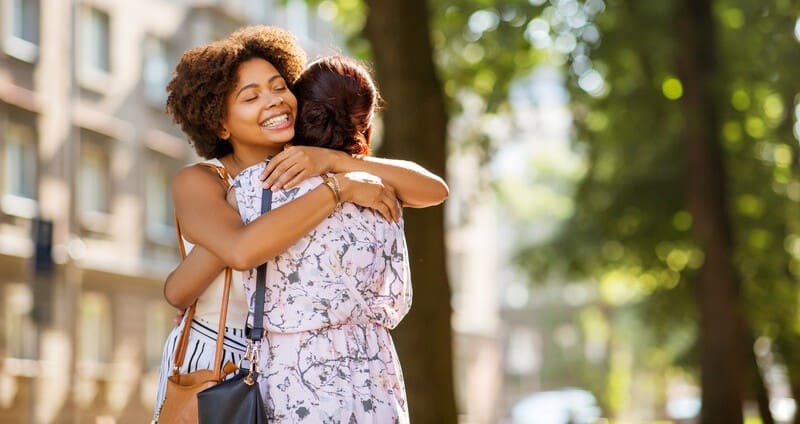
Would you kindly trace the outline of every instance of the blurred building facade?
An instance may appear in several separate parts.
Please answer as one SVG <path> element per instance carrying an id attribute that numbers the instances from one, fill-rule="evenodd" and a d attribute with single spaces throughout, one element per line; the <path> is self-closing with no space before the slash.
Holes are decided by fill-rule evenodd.
<path id="1" fill-rule="evenodd" d="M 0 423 L 149 423 L 163 343 L 171 327 L 174 311 L 162 300 L 162 280 L 178 261 L 169 183 L 176 170 L 198 158 L 164 112 L 165 86 L 180 54 L 190 47 L 223 37 L 242 24 L 261 23 L 280 25 L 295 33 L 312 54 L 325 49 L 320 40 L 331 42 L 329 27 L 300 1 L 246 0 L 0 0 L 0 224 Z M 38 218 L 52 223 L 52 272 L 34 273 L 32 230 Z"/>
<path id="2" fill-rule="evenodd" d="M 568 198 L 569 193 L 558 193 L 562 188 L 549 186 L 550 181 L 569 180 L 568 176 L 545 175 L 544 170 L 558 168 L 558 172 L 573 173 L 580 163 L 568 143 L 571 122 L 560 74 L 554 69 L 543 67 L 511 85 L 512 112 L 503 116 L 484 115 L 482 100 L 468 96 L 462 98 L 463 113 L 451 123 L 451 139 L 466 139 L 472 134 L 483 134 L 493 138 L 500 146 L 489 164 L 480 164 L 481 153 L 469 149 L 454 147 L 448 159 L 448 180 L 452 193 L 447 203 L 447 242 L 452 299 L 456 371 L 456 387 L 462 424 L 552 422 L 563 422 L 539 412 L 534 417 L 518 406 L 528 397 L 542 391 L 564 388 L 574 381 L 574 373 L 567 370 L 574 352 L 580 357 L 586 347 L 574 325 L 575 307 L 591 301 L 592 294 L 585 284 L 575 283 L 566 291 L 562 282 L 532 284 L 530 276 L 514 264 L 514 253 L 520 246 L 538 242 L 552 235 L 564 218 L 556 209 L 564 202 L 553 197 Z M 542 166 L 547 163 L 559 165 L 555 167 Z"/>

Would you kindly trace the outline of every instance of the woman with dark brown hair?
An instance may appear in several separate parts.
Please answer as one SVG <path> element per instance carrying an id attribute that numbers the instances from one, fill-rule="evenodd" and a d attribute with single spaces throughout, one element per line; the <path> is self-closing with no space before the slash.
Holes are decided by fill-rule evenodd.
<path id="1" fill-rule="evenodd" d="M 260 355 L 265 362 L 261 383 L 269 415 L 278 423 L 294 422 L 305 415 L 309 422 L 408 423 L 408 408 L 401 368 L 389 330 L 396 327 L 409 310 L 412 298 L 409 262 L 402 221 L 392 222 L 374 211 L 351 203 L 344 203 L 305 237 L 267 263 L 267 286 L 274 291 L 264 306 L 267 336 Z M 296 83 L 299 103 L 297 133 L 293 144 L 324 147 L 352 154 L 365 154 L 369 152 L 378 92 L 367 70 L 355 60 L 340 56 L 322 58 L 308 66 Z M 261 203 L 256 167 L 241 172 L 235 182 L 239 211 L 246 223 L 258 217 L 255 207 Z M 273 207 L 282 205 L 328 181 L 337 179 L 336 174 L 308 179 L 297 186 L 297 192 L 278 191 L 273 197 Z M 249 295 L 255 289 L 255 273 L 251 272 L 244 281 Z"/>
<path id="2" fill-rule="evenodd" d="M 447 187 L 440 178 L 412 163 L 368 158 L 313 146 L 284 147 L 295 135 L 294 129 L 298 104 L 290 88 L 304 66 L 304 54 L 291 35 L 280 29 L 268 27 L 251 27 L 236 32 L 225 40 L 187 51 L 182 58 L 168 87 L 167 110 L 187 134 L 199 155 L 218 161 L 216 170 L 200 164 L 185 168 L 176 175 L 173 186 L 175 209 L 186 242 L 197 246 L 166 282 L 165 295 L 170 303 L 182 310 L 196 300 L 198 314 L 202 304 L 208 305 L 206 317 L 192 323 L 190 341 L 193 346 L 210 346 L 217 338 L 212 320 L 220 304 L 221 285 L 218 276 L 223 266 L 248 270 L 285 251 L 327 219 L 343 203 L 347 208 L 357 205 L 376 211 L 389 223 L 400 219 L 399 199 L 404 205 L 420 207 L 441 203 L 447 195 Z M 260 176 L 277 192 L 294 194 L 277 208 L 243 226 L 242 219 L 226 204 L 227 182 L 244 170 L 263 163 L 255 177 L 261 187 Z M 197 348 L 182 366 L 183 372 L 210 367 L 209 349 Z M 244 345 L 241 334 L 229 333 L 226 327 L 226 358 L 238 362 Z M 242 328 L 243 321 L 232 321 L 231 316 L 241 318 L 246 309 L 244 293 L 238 301 L 232 292 L 227 328 Z M 322 174 L 329 175 L 337 184 L 319 184 L 304 191 L 298 185 L 309 177 Z M 176 329 L 168 340 L 162 365 L 162 382 L 169 371 L 172 346 L 179 335 Z M 263 161 L 266 157 L 274 157 L 267 169 Z M 160 390 L 158 406 L 164 397 Z"/>
<path id="3" fill-rule="evenodd" d="M 401 369 L 389 331 L 396 326 L 409 310 L 412 296 L 409 265 L 402 221 L 394 222 L 373 210 L 350 203 L 340 203 L 332 213 L 304 237 L 267 262 L 264 320 L 267 333 L 261 348 L 262 367 L 260 380 L 269 418 L 278 424 L 303 419 L 309 422 L 408 422 L 408 409 Z M 355 60 L 340 56 L 322 58 L 308 66 L 295 85 L 299 105 L 295 145 L 324 147 L 349 154 L 366 154 L 369 150 L 374 116 L 379 97 L 368 71 Z M 267 165 L 262 163 L 245 169 L 234 179 L 235 203 L 245 223 L 255 222 L 260 214 L 262 187 L 260 176 Z M 336 196 L 338 178 L 334 173 L 304 180 L 292 189 L 274 191 L 271 204 L 277 210 L 318 187 L 329 186 Z M 256 272 L 245 272 L 245 289 L 251 299 L 256 285 Z M 172 279 L 191 278 L 187 260 L 173 274 Z M 205 261 L 214 262 L 208 252 L 196 250 L 193 255 L 206 255 Z M 218 273 L 225 265 L 217 260 L 217 268 L 209 273 Z"/>

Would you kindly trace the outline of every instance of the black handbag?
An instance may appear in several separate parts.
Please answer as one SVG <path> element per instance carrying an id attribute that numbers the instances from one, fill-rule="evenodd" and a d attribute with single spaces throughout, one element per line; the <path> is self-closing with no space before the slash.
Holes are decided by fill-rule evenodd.
<path id="1" fill-rule="evenodd" d="M 264 310 L 266 275 L 266 264 L 262 264 L 257 269 L 256 288 L 254 296 L 253 328 L 247 328 L 247 349 L 243 359 L 250 363 L 249 369 L 240 368 L 236 376 L 213 386 L 198 393 L 198 410 L 199 424 L 267 424 L 268 420 L 262 396 L 259 389 L 257 367 L 258 369 L 260 344 L 264 334 Z M 261 214 L 271 210 L 272 191 L 265 188 L 262 192 Z"/>
<path id="2" fill-rule="evenodd" d="M 203 391 L 198 394 L 198 415 L 200 424 L 218 424 L 223 423 L 246 424 L 267 424 L 268 422 L 263 400 L 257 382 L 257 373 L 241 368 L 233 378 L 226 380 Z"/>

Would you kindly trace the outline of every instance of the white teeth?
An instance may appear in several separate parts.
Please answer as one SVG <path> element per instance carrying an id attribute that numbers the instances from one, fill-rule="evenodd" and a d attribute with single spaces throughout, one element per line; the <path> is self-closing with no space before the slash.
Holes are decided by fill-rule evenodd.
<path id="1" fill-rule="evenodd" d="M 270 127 L 275 126 L 287 121 L 289 118 L 288 114 L 284 114 L 271 118 L 260 125 L 264 127 Z"/>

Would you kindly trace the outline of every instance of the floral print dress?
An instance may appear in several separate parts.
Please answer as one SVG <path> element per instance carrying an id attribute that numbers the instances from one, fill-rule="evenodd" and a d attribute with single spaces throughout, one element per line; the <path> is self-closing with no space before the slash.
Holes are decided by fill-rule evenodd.
<path id="1" fill-rule="evenodd" d="M 407 423 L 409 419 L 402 372 L 389 330 L 397 326 L 410 308 L 412 296 L 408 258 L 402 223 L 390 223 L 373 210 L 345 203 L 308 234 L 280 255 L 267 263 L 264 315 L 266 332 L 261 351 L 262 376 L 260 382 L 271 423 Z M 260 215 L 262 189 L 259 175 L 265 167 L 264 163 L 243 170 L 233 182 L 242 221 L 249 223 Z M 313 177 L 294 188 L 273 193 L 272 208 L 276 209 L 322 184 L 322 177 Z M 255 269 L 243 273 L 252 316 L 256 273 Z"/>

